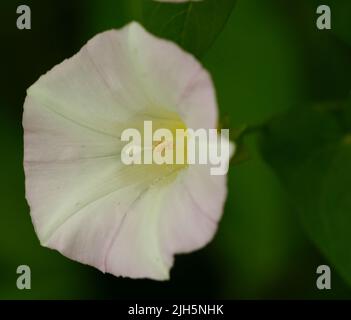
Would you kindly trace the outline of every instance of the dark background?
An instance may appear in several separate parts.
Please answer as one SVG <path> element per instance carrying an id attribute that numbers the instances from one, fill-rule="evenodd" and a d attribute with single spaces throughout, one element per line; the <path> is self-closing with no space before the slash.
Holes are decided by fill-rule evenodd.
<path id="1" fill-rule="evenodd" d="M 4 0 L 0 5 L 1 66 L 0 125 L 1 204 L 0 209 L 0 298 L 39 299 L 131 298 L 174 297 L 243 299 L 248 298 L 351 298 L 351 289 L 339 276 L 333 265 L 328 262 L 305 234 L 289 198 L 276 175 L 260 156 L 255 135 L 250 135 L 246 140 L 249 149 L 250 159 L 230 169 L 228 198 L 223 218 L 214 241 L 204 249 L 194 253 L 177 257 L 168 282 L 120 279 L 72 261 L 54 251 L 41 247 L 32 227 L 28 207 L 24 198 L 23 149 L 21 117 L 26 90 L 41 75 L 63 60 L 73 55 L 95 34 L 110 28 L 123 26 L 128 20 L 128 6 L 118 0 L 32 1 L 16 1 Z M 287 1 L 271 0 L 239 0 L 223 31 L 202 61 L 214 78 L 221 114 L 233 127 L 245 124 L 254 125 L 262 122 L 294 105 L 313 101 L 345 99 L 349 94 L 351 86 L 351 1 L 345 0 L 326 1 L 302 0 Z M 320 31 L 315 27 L 317 5 L 330 3 L 332 10 L 332 31 Z M 316 267 L 321 264 L 329 264 L 332 271 L 332 290 L 322 292 L 316 288 Z M 16 267 L 22 264 L 30 265 L 32 273 L 32 289 L 20 291 L 16 287 Z M 22 4 L 30 5 L 32 15 L 32 30 L 18 30 L 16 26 L 16 7 Z"/>

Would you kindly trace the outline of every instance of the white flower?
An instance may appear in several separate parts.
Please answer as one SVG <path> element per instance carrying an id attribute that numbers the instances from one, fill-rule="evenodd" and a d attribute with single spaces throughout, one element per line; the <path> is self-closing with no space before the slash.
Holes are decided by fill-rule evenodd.
<path id="1" fill-rule="evenodd" d="M 122 29 L 104 32 L 91 39 L 76 55 L 56 66 L 29 88 L 24 106 L 23 124 L 24 130 L 24 164 L 26 180 L 26 194 L 34 227 L 42 245 L 56 249 L 69 258 L 94 266 L 104 272 L 135 278 L 168 279 L 174 254 L 193 251 L 206 245 L 214 236 L 226 196 L 226 176 L 211 176 L 207 165 L 124 165 L 121 161 L 120 152 L 124 145 L 120 139 L 120 134 L 125 128 L 141 126 L 144 120 L 150 120 L 159 127 L 215 128 L 217 123 L 217 110 L 213 86 L 209 75 L 196 60 L 173 43 L 152 36 L 136 23 L 131 23 Z"/>

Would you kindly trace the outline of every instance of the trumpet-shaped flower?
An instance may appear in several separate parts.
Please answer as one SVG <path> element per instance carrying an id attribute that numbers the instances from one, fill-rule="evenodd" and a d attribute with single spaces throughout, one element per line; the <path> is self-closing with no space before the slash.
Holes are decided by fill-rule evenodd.
<path id="1" fill-rule="evenodd" d="M 67 257 L 115 275 L 136 278 L 168 279 L 175 254 L 190 252 L 206 245 L 214 235 L 221 216 L 226 195 L 226 175 L 212 176 L 207 165 L 158 165 L 154 164 L 126 165 L 121 161 L 121 152 L 125 144 L 120 137 L 125 128 L 141 128 L 144 121 L 151 121 L 155 127 L 173 130 L 180 128 L 215 128 L 217 123 L 217 109 L 213 85 L 209 75 L 195 59 L 171 42 L 157 38 L 147 32 L 138 23 L 131 23 L 122 29 L 104 32 L 94 37 L 75 55 L 53 68 L 28 89 L 24 107 L 23 123 L 24 131 L 24 163 L 26 182 L 26 196 L 35 230 L 42 245 L 59 251 Z"/>

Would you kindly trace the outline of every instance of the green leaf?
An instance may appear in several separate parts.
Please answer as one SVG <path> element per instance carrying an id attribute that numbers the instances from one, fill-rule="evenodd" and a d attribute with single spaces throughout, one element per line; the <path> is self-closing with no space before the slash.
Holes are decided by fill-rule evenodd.
<path id="1" fill-rule="evenodd" d="M 301 216 L 302 223 L 310 236 L 323 253 L 335 266 L 343 277 L 351 284 L 351 252 L 349 248 L 351 241 L 351 143 L 350 128 L 345 128 L 333 112 L 325 112 L 322 106 L 293 109 L 284 115 L 273 120 L 262 133 L 261 150 L 264 158 L 271 166 L 281 179 Z"/>
<path id="2" fill-rule="evenodd" d="M 210 47 L 223 28 L 229 17 L 233 9 L 236 0 L 205 0 L 198 2 L 176 3 L 162 3 L 151 0 L 138 0 L 140 4 L 140 8 L 134 3 L 132 10 L 133 17 L 141 22 L 150 31 L 156 35 L 173 41 L 177 43 L 186 50 L 200 58 Z"/>
<path id="3" fill-rule="evenodd" d="M 98 32 L 113 28 L 120 28 L 131 21 L 137 21 L 155 35 L 175 42 L 187 51 L 193 54 L 199 58 L 209 49 L 225 25 L 234 7 L 236 0 L 204 0 L 197 2 L 175 3 L 159 2 L 152 0 L 106 0 L 103 5 L 98 1 L 93 1 L 87 5 L 87 9 L 92 19 L 92 28 L 86 32 L 85 37 L 89 38 Z"/>

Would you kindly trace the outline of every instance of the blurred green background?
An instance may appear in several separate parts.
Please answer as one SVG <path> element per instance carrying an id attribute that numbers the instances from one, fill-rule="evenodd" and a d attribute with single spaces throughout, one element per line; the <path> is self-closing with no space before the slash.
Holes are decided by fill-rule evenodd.
<path id="1" fill-rule="evenodd" d="M 219 298 L 234 299 L 289 298 L 310 299 L 351 298 L 351 287 L 339 276 L 339 272 L 310 238 L 306 235 L 293 201 L 275 171 L 263 159 L 260 151 L 258 134 L 247 135 L 244 141 L 250 157 L 246 161 L 232 167 L 229 176 L 229 191 L 225 212 L 214 241 L 204 249 L 191 254 L 177 256 L 169 282 L 120 279 L 72 261 L 56 252 L 40 246 L 31 223 L 28 207 L 24 198 L 23 149 L 21 118 L 26 89 L 42 74 L 64 59 L 74 55 L 94 34 L 110 28 L 123 26 L 137 11 L 130 0 L 21 1 L 5 0 L 0 5 L 1 60 L 2 64 L 0 105 L 1 109 L 1 148 L 0 269 L 0 298 L 38 299 L 137 298 Z M 238 0 L 233 11 L 218 38 L 201 57 L 204 65 L 212 74 L 216 88 L 221 116 L 233 128 L 243 125 L 258 125 L 293 107 L 323 101 L 337 101 L 346 99 L 351 92 L 351 0 L 322 1 L 306 0 L 283 1 L 279 0 Z M 332 11 L 332 31 L 316 29 L 316 7 L 321 4 L 330 4 Z M 319 291 L 316 287 L 316 267 L 322 264 L 330 265 L 332 272 L 332 290 Z M 30 265 L 32 272 L 32 289 L 20 291 L 16 287 L 16 267 L 23 264 Z M 18 30 L 16 26 L 16 7 L 22 4 L 30 5 L 32 15 L 32 30 Z"/>

